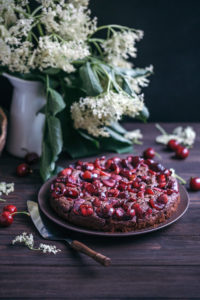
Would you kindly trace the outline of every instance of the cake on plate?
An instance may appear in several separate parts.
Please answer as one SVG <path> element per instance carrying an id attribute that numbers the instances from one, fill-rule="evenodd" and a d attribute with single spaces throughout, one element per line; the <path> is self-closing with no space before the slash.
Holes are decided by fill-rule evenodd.
<path id="1" fill-rule="evenodd" d="M 149 159 L 145 160 L 144 158 L 137 156 L 129 156 L 125 158 L 115 157 L 107 158 L 103 156 L 92 162 L 77 161 L 74 165 L 71 165 L 61 171 L 51 185 L 49 201 L 52 208 L 61 218 L 72 224 L 94 230 L 106 232 L 126 232 L 133 231 L 158 224 L 163 222 L 171 216 L 176 210 L 180 201 L 180 194 L 177 180 L 172 175 L 170 170 L 165 168 L 162 164 Z"/>

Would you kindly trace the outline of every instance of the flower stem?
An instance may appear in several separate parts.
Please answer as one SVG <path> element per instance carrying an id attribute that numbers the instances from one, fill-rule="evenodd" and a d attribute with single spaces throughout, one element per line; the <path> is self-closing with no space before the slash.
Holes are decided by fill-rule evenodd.
<path id="1" fill-rule="evenodd" d="M 0 201 L 5 202 L 6 202 L 6 200 L 1 198 L 0 197 Z"/>
<path id="2" fill-rule="evenodd" d="M 157 123 L 155 126 L 163 135 L 168 135 L 168 133 Z"/>

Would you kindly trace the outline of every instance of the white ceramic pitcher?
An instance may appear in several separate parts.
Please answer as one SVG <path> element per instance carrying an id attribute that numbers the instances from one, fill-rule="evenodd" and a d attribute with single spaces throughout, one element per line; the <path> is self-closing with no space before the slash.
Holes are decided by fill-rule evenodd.
<path id="1" fill-rule="evenodd" d="M 40 157 L 41 153 L 43 132 L 45 118 L 44 114 L 38 112 L 44 106 L 46 102 L 46 98 L 44 92 L 44 88 L 41 82 L 35 81 L 23 80 L 5 73 L 3 75 L 9 79 L 14 88 L 10 112 L 9 121 L 9 127 L 7 144 L 7 148 L 8 152 L 15 156 L 19 157 L 23 157 L 29 152 L 36 152 Z"/>

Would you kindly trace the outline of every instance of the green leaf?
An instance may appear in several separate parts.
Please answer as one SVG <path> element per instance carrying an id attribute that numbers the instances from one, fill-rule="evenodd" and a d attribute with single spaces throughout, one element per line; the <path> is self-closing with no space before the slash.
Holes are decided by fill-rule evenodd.
<path id="1" fill-rule="evenodd" d="M 45 70 L 43 70 L 44 75 L 45 74 L 50 75 L 54 75 L 59 73 L 60 71 L 60 69 L 56 68 L 49 68 Z"/>
<path id="2" fill-rule="evenodd" d="M 42 146 L 42 155 L 40 165 L 40 172 L 41 176 L 44 181 L 48 180 L 52 175 L 53 170 L 55 169 L 55 164 L 53 160 L 52 162 L 52 154 L 51 147 L 48 141 L 49 140 L 44 140 Z"/>
<path id="3" fill-rule="evenodd" d="M 93 140 L 89 139 L 88 140 L 88 136 L 80 134 L 80 132 L 69 126 L 67 130 L 63 132 L 64 136 L 64 148 L 67 153 L 73 158 L 77 158 L 87 156 L 91 156 L 99 153 L 99 145 L 98 141 L 94 142 Z"/>
<path id="4" fill-rule="evenodd" d="M 49 94 L 50 98 L 49 96 L 47 107 L 48 105 L 48 112 L 49 112 L 54 116 L 58 113 L 62 111 L 65 107 L 66 105 L 63 99 L 63 98 L 56 90 L 49 88 L 48 90 Z"/>
<path id="5" fill-rule="evenodd" d="M 123 78 L 123 82 L 122 87 L 123 89 L 128 95 L 133 96 L 135 94 L 129 83 L 129 81 L 125 78 Z"/>
<path id="6" fill-rule="evenodd" d="M 124 135 L 127 131 L 124 127 L 121 126 L 119 122 L 114 122 L 108 127 L 112 128 L 112 129 L 120 134 Z"/>
<path id="7" fill-rule="evenodd" d="M 118 133 L 112 130 L 111 128 L 107 127 L 106 128 L 106 129 L 111 137 L 117 142 L 129 145 L 132 145 L 132 142 L 129 140 L 125 138 L 125 137 Z"/>
<path id="8" fill-rule="evenodd" d="M 63 143 L 61 127 L 59 119 L 53 116 L 49 116 L 47 117 L 48 135 L 52 153 L 52 160 L 57 160 L 58 155 L 59 155 L 62 150 L 62 147 Z"/>
<path id="9" fill-rule="evenodd" d="M 146 122 L 149 117 L 150 114 L 148 108 L 144 105 L 143 109 L 137 117 L 136 115 L 136 119 L 140 120 L 144 122 Z"/>
<path id="10" fill-rule="evenodd" d="M 85 91 L 88 96 L 97 96 L 97 95 L 102 93 L 103 91 L 101 84 L 97 75 L 92 68 L 90 63 L 88 61 L 86 64 L 82 66 L 79 70 L 80 77 L 82 81 L 82 85 Z"/>
<path id="11" fill-rule="evenodd" d="M 121 135 L 110 128 L 106 128 L 110 135 L 110 137 L 106 138 L 102 138 L 100 142 L 101 148 L 103 150 L 109 151 L 113 151 L 119 153 L 123 153 L 132 152 L 133 150 L 133 146 L 131 141 L 125 138 Z"/>
<path id="12" fill-rule="evenodd" d="M 117 68 L 119 67 L 115 68 L 116 73 L 122 76 L 124 75 L 135 78 L 138 77 L 144 76 L 148 76 L 152 74 L 154 72 L 148 69 L 150 68 L 139 68 L 133 69 Z"/>
<path id="13" fill-rule="evenodd" d="M 84 132 L 80 130 L 78 131 L 81 136 L 86 139 L 92 142 L 93 144 L 94 142 L 94 144 L 98 149 L 99 147 L 99 141 L 85 132 Z"/>

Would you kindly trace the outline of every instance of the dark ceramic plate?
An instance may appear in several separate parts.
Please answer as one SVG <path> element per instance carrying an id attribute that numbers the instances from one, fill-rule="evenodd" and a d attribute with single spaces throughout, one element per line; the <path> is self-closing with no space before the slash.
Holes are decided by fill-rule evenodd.
<path id="1" fill-rule="evenodd" d="M 50 186 L 55 177 L 54 177 L 44 183 L 39 192 L 38 196 L 38 200 L 39 206 L 41 210 L 45 215 L 49 219 L 55 223 L 69 230 L 75 231 L 81 233 L 88 234 L 88 235 L 116 237 L 129 236 L 144 234 L 150 232 L 155 231 L 170 225 L 176 221 L 184 215 L 188 208 L 189 204 L 189 197 L 187 192 L 185 188 L 181 185 L 179 185 L 180 195 L 181 200 L 177 210 L 169 219 L 162 223 L 155 226 L 129 232 L 123 233 L 118 232 L 114 233 L 96 231 L 83 228 L 69 223 L 61 218 L 54 212 L 50 206 L 48 201 Z"/>

